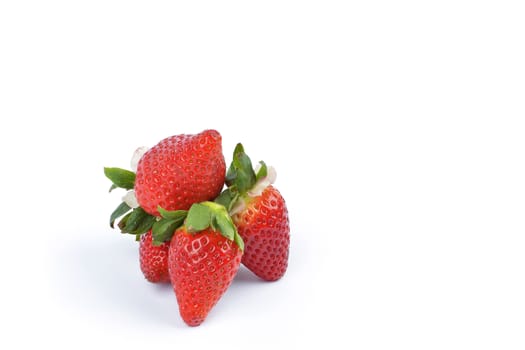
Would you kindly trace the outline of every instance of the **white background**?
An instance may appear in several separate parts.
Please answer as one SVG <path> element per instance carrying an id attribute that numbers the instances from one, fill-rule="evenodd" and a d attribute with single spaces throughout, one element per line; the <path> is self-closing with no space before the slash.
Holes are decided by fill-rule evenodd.
<path id="1" fill-rule="evenodd" d="M 262 348 L 319 346 L 352 349 L 523 349 L 525 345 L 525 125 L 525 12 L 521 1 L 183 1 L 6 1 L 0 3 L 0 101 L 1 191 L 0 294 L 1 348 L 37 347 L 118 348 Z M 289 271 L 279 283 L 262 283 L 244 269 L 202 326 L 189 329 L 180 318 L 171 287 L 147 284 L 138 268 L 137 243 L 108 227 L 108 217 L 122 193 L 106 193 L 110 183 L 103 177 L 102 166 L 126 166 L 136 146 L 151 145 L 171 134 L 198 132 L 213 127 L 221 132 L 227 163 L 236 142 L 242 141 L 254 161 L 262 159 L 278 168 L 277 186 L 288 201 L 292 240 Z"/>

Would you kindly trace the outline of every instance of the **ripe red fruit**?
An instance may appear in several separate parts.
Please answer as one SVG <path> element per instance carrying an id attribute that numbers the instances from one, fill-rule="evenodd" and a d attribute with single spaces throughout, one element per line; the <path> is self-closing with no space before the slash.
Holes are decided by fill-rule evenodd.
<path id="1" fill-rule="evenodd" d="M 180 315 L 189 326 L 198 326 L 204 321 L 210 311 L 222 296 L 233 281 L 241 262 L 243 244 L 225 208 L 215 203 L 208 202 L 193 205 L 188 213 L 185 225 L 176 230 L 169 247 L 169 262 L 168 267 L 171 280 L 178 302 Z"/>
<path id="2" fill-rule="evenodd" d="M 260 162 L 261 166 L 257 173 L 253 170 L 251 160 L 245 153 L 242 145 L 238 144 L 235 149 L 232 163 L 227 172 L 226 181 L 228 188 L 215 200 L 229 209 L 234 223 L 245 244 L 245 249 L 242 262 L 246 267 L 259 277 L 268 281 L 274 281 L 279 279 L 285 274 L 288 264 L 290 237 L 288 211 L 284 199 L 276 188 L 270 185 L 275 179 L 275 173 L 273 168 L 268 168 L 264 162 Z"/>
<path id="3" fill-rule="evenodd" d="M 250 270 L 259 277 L 265 280 L 270 281 L 278 280 L 285 274 L 288 263 L 289 247 L 290 241 L 288 211 L 284 200 L 279 191 L 272 186 L 268 186 L 263 191 L 261 195 L 254 198 L 246 197 L 245 202 L 246 207 L 240 212 L 232 216 L 233 221 L 240 235 L 243 239 L 245 246 L 245 252 L 242 259 L 242 263 Z"/>
<path id="4" fill-rule="evenodd" d="M 207 130 L 198 134 L 192 135 L 175 135 L 162 140 L 143 155 L 138 164 L 134 186 L 135 194 L 139 204 L 147 213 L 159 217 L 158 206 L 168 210 L 187 210 L 194 203 L 213 199 L 219 194 L 223 186 L 225 173 L 225 161 L 222 153 L 221 136 L 216 130 Z"/>
<path id="5" fill-rule="evenodd" d="M 153 244 L 153 239 L 151 230 L 140 236 L 139 254 L 140 256 L 140 267 L 142 272 L 147 280 L 153 283 L 166 282 L 170 282 L 168 270 L 168 260 L 169 242 L 162 243 L 161 245 L 157 246 Z"/>

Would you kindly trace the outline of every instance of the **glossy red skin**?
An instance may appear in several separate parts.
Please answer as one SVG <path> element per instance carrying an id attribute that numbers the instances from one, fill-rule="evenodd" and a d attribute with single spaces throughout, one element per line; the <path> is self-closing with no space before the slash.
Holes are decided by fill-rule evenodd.
<path id="1" fill-rule="evenodd" d="M 234 242 L 229 240 L 216 231 L 208 229 L 195 234 L 189 234 L 184 227 L 180 227 L 175 233 L 171 241 L 169 251 L 169 272 L 178 303 L 180 314 L 185 323 L 191 326 L 198 326 L 204 321 L 209 312 L 225 292 L 230 285 L 239 268 L 241 262 L 242 252 Z"/>
<path id="2" fill-rule="evenodd" d="M 243 239 L 245 245 L 242 263 L 255 274 L 262 279 L 269 281 L 274 281 L 279 279 L 285 274 L 288 264 L 290 237 L 289 221 L 287 208 L 284 199 L 276 188 L 272 186 L 268 186 L 259 197 L 248 199 L 247 206 L 242 212 L 235 214 L 232 218 L 240 235 Z"/>
<path id="3" fill-rule="evenodd" d="M 226 168 L 224 157 L 222 151 L 221 136 L 216 130 L 207 130 L 195 135 L 178 135 L 169 137 L 161 141 L 145 153 L 138 163 L 135 184 L 135 194 L 139 204 L 149 215 L 160 216 L 157 209 L 159 205 L 166 210 L 187 210 L 194 203 L 213 199 L 218 196 L 223 186 Z"/>
<path id="4" fill-rule="evenodd" d="M 168 260 L 169 242 L 156 247 L 151 243 L 153 242 L 151 230 L 141 236 L 139 248 L 140 262 L 140 267 L 146 279 L 151 282 L 154 283 L 170 282 L 168 270 Z"/>

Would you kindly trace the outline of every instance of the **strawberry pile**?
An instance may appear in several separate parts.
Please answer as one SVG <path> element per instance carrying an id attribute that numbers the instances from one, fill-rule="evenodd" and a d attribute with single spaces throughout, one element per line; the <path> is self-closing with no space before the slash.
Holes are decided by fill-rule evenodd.
<path id="1" fill-rule="evenodd" d="M 171 282 L 177 299 L 180 314 L 185 323 L 192 327 L 200 325 L 231 284 L 241 263 L 263 280 L 272 281 L 280 279 L 287 270 L 290 237 L 288 215 L 285 202 L 278 190 L 272 185 L 276 176 L 274 169 L 261 161 L 255 170 L 241 143 L 235 147 L 232 162 L 227 171 L 222 151 L 221 136 L 216 130 L 206 130 L 196 135 L 177 135 L 166 138 L 150 149 L 139 148 L 134 154 L 131 164 L 132 171 L 118 168 L 105 168 L 104 173 L 112 182 L 110 192 L 117 187 L 128 191 L 120 204 L 110 216 L 110 227 L 114 227 L 116 220 L 120 232 L 135 235 L 139 245 L 140 267 L 146 279 L 153 283 Z"/>

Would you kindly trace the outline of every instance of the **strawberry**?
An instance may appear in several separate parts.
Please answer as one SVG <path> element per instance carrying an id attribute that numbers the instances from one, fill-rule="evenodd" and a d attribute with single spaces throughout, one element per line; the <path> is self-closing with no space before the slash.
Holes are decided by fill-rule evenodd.
<path id="1" fill-rule="evenodd" d="M 169 240 L 175 230 L 182 224 L 188 211 L 183 210 L 167 211 L 159 207 L 157 211 L 161 217 L 156 217 L 147 213 L 138 204 L 133 190 L 135 183 L 136 175 L 133 171 L 117 168 L 104 168 L 105 175 L 113 182 L 109 192 L 116 188 L 121 188 L 129 190 L 123 198 L 123 202 L 119 205 L 111 215 L 110 220 L 110 225 L 112 229 L 117 218 L 123 216 L 118 225 L 122 233 L 128 233 L 136 236 L 136 240 L 140 242 L 139 248 L 140 266 L 145 278 L 149 281 L 154 283 L 161 282 L 169 282 L 168 265 L 167 261 L 169 246 Z M 135 154 L 132 160 L 132 168 L 136 168 L 136 164 L 143 152 L 139 149 Z"/>
<path id="2" fill-rule="evenodd" d="M 253 170 L 251 160 L 245 153 L 242 145 L 238 144 L 235 149 L 232 163 L 228 171 L 226 179 L 228 187 L 215 201 L 229 208 L 234 223 L 245 244 L 245 248 L 242 263 L 257 276 L 268 281 L 274 281 L 279 279 L 285 274 L 288 264 L 290 237 L 289 221 L 287 207 L 284 199 L 277 189 L 271 185 L 275 180 L 275 170 L 261 161 L 257 173 Z"/>
<path id="3" fill-rule="evenodd" d="M 272 186 L 268 186 L 263 191 L 261 195 L 254 198 L 245 197 L 245 208 L 231 217 L 246 245 L 246 252 L 243 257 L 242 262 L 246 267 L 259 277 L 265 280 L 272 281 L 280 279 L 286 272 L 288 261 L 290 237 L 289 232 L 289 223 L 287 207 L 283 198 L 277 189 Z"/>
<path id="4" fill-rule="evenodd" d="M 222 153 L 221 136 L 216 130 L 206 130 L 196 135 L 177 135 L 166 138 L 150 149 L 142 156 L 138 164 L 134 186 L 135 194 L 139 205 L 150 215 L 159 216 L 158 206 L 168 210 L 187 210 L 194 203 L 211 200 L 219 194 L 224 184 L 225 168 L 225 161 Z"/>
<path id="5" fill-rule="evenodd" d="M 243 248 L 243 242 L 225 208 L 218 204 L 210 202 L 202 202 L 194 205 L 190 208 L 184 225 L 176 230 L 169 247 L 168 267 L 169 273 L 179 306 L 179 311 L 184 322 L 190 326 L 198 326 L 204 321 L 210 311 L 222 296 L 230 285 L 240 266 Z"/>
<path id="6" fill-rule="evenodd" d="M 147 280 L 153 283 L 166 282 L 170 282 L 168 270 L 168 258 L 169 242 L 165 242 L 158 246 L 153 244 L 153 238 L 151 230 L 142 235 L 140 239 L 139 251 L 140 259 L 140 267 L 142 272 Z"/>

